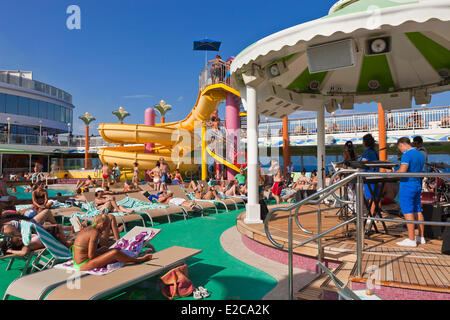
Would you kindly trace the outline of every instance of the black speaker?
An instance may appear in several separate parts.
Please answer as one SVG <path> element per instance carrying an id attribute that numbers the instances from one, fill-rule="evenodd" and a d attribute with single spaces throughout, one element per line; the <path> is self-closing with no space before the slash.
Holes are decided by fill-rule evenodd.
<path id="1" fill-rule="evenodd" d="M 442 222 L 446 221 L 446 218 L 444 208 L 440 203 L 433 203 L 435 204 L 429 203 L 431 204 L 423 204 L 423 215 L 425 221 Z M 424 230 L 424 234 L 425 238 L 434 239 L 441 239 L 442 234 L 444 227 L 438 226 L 433 226 L 425 225 Z"/>
<path id="2" fill-rule="evenodd" d="M 260 208 L 261 219 L 264 221 L 269 211 L 267 206 L 264 200 L 265 199 L 261 199 L 259 200 Z"/>
<path id="3" fill-rule="evenodd" d="M 442 238 L 443 241 L 441 250 L 442 254 L 450 255 L 450 227 L 448 226 L 446 226 L 443 233 Z M 450 222 L 450 218 L 446 220 L 448 221 L 446 222 Z"/>

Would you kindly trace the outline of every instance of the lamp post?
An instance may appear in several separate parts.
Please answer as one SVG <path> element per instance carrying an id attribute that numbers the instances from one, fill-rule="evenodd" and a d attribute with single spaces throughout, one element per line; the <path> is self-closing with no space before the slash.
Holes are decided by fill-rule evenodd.
<path id="1" fill-rule="evenodd" d="M 113 111 L 112 113 L 118 118 L 120 124 L 123 124 L 124 119 L 128 116 L 130 116 L 130 113 L 126 111 L 125 111 L 123 107 L 119 107 L 117 111 Z M 122 147 L 123 145 L 123 143 L 120 143 L 119 146 Z"/>
<path id="2" fill-rule="evenodd" d="M 158 111 L 161 122 L 161 123 L 165 123 L 165 117 L 166 113 L 172 109 L 172 106 L 167 104 L 166 101 L 162 100 L 161 99 L 160 104 L 154 106 L 154 109 Z"/>
<path id="3" fill-rule="evenodd" d="M 39 134 L 40 139 L 40 143 L 38 144 L 42 145 L 42 127 L 43 121 L 41 120 L 39 120 L 40 136 Z"/>
<path id="4" fill-rule="evenodd" d="M 130 116 L 130 112 L 129 114 L 123 107 L 119 107 L 117 111 L 113 111 L 112 113 L 118 118 L 120 124 L 123 124 L 123 120 L 128 116 Z"/>
<path id="5" fill-rule="evenodd" d="M 8 144 L 10 144 L 10 124 L 11 118 L 9 117 L 7 118 L 8 126 Z"/>
<path id="6" fill-rule="evenodd" d="M 67 124 L 68 128 L 68 146 L 70 146 L 71 142 L 71 123 L 69 123 Z"/>
<path id="7" fill-rule="evenodd" d="M 85 170 L 87 170 L 89 166 L 88 164 L 89 152 L 88 154 L 89 148 L 89 125 L 91 122 L 96 120 L 95 118 L 91 116 L 87 111 L 84 115 L 79 117 L 85 124 Z"/>

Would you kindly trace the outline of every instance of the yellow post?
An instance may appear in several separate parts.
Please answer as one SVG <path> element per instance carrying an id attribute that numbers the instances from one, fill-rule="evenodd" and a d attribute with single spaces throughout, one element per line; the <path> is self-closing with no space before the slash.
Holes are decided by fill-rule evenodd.
<path id="1" fill-rule="evenodd" d="M 202 147 L 201 164 L 202 176 L 202 180 L 206 180 L 207 178 L 207 153 L 206 148 L 207 144 L 206 139 L 206 125 L 203 121 L 202 126 Z"/>

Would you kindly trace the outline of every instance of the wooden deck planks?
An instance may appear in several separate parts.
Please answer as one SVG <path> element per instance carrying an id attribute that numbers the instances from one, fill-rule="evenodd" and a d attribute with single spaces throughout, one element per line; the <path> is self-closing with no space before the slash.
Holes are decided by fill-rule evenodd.
<path id="1" fill-rule="evenodd" d="M 371 272 L 366 272 L 371 265 L 379 266 L 380 282 L 393 282 L 397 284 L 414 285 L 446 288 L 450 287 L 450 257 L 440 254 L 440 247 L 443 243 L 439 240 L 432 240 L 416 248 L 403 248 L 396 245 L 401 238 L 386 234 L 376 234 L 369 238 L 365 238 L 365 244 L 362 263 L 363 278 L 368 278 Z M 344 227 L 328 235 L 321 243 L 326 251 L 325 258 L 344 260 L 351 255 L 340 255 L 336 256 L 335 252 L 349 252 L 353 257 L 356 250 L 354 224 L 350 224 L 349 229 L 353 238 L 343 238 Z M 272 235 L 284 239 L 287 243 L 287 215 L 279 215 L 275 220 L 270 222 Z M 299 216 L 300 221 L 305 228 L 317 233 L 317 214 L 312 213 Z M 328 217 L 322 220 L 322 232 L 342 222 L 332 216 L 332 211 L 322 213 Z M 312 236 L 299 231 L 294 221 L 294 238 L 296 242 L 304 241 Z M 397 227 L 393 233 L 397 235 L 406 236 L 406 230 Z M 313 250 L 317 244 L 313 242 L 302 248 Z M 265 235 L 262 224 L 258 231 Z M 312 206 L 301 210 L 315 210 Z M 387 223 L 388 227 L 395 225 Z"/>

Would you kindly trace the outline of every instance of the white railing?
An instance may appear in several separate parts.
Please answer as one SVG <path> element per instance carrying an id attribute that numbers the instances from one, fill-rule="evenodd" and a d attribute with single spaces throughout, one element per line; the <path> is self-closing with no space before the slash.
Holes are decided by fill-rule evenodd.
<path id="1" fill-rule="evenodd" d="M 1 82 L 27 89 L 38 91 L 54 97 L 65 101 L 72 104 L 72 96 L 68 93 L 62 90 L 48 84 L 34 80 L 28 79 L 24 77 L 15 76 L 6 72 L 2 72 L 4 73 L 0 73 L 0 82 Z"/>
<path id="2" fill-rule="evenodd" d="M 418 130 L 444 128 L 450 128 L 450 107 L 437 107 L 439 108 L 419 109 L 411 109 L 386 113 L 386 126 L 388 131 L 409 130 Z M 338 133 L 369 132 L 378 131 L 378 113 L 368 113 L 364 114 L 343 115 L 327 117 L 325 121 L 325 127 L 326 133 Z M 317 132 L 317 123 L 315 118 L 307 118 L 303 119 L 295 119 L 289 120 L 288 131 L 290 135 L 302 135 L 313 134 Z M 282 121 L 270 121 L 260 123 L 259 127 L 260 137 L 266 137 L 270 136 L 277 137 L 282 136 Z"/>
<path id="3" fill-rule="evenodd" d="M 85 148 L 85 139 L 84 137 L 52 136 L 43 136 L 33 135 L 0 133 L 0 144 L 13 144 L 26 145 L 47 146 L 64 147 L 81 148 Z M 101 136 L 89 137 L 90 147 L 97 147 L 114 146 L 116 145 L 105 142 Z"/>
<path id="4" fill-rule="evenodd" d="M 220 83 L 230 85 L 230 80 L 229 65 L 222 61 L 218 63 L 213 62 L 209 63 L 201 72 L 199 78 L 199 86 L 201 90 L 205 89 L 207 86 Z"/>

